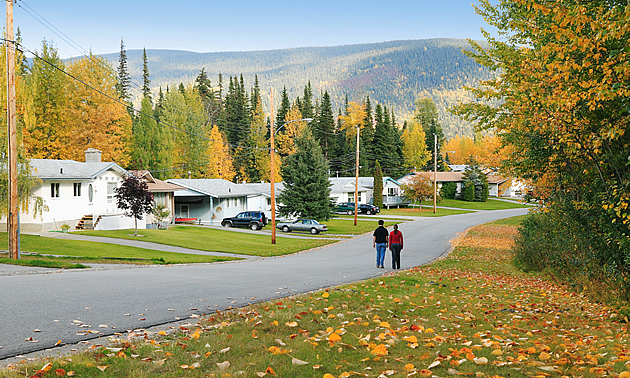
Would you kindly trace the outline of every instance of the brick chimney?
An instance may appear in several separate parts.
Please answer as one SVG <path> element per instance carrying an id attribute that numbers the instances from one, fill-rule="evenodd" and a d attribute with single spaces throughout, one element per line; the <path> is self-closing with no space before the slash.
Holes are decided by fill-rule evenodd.
<path id="1" fill-rule="evenodd" d="M 98 150 L 93 148 L 88 148 L 85 152 L 85 161 L 88 162 L 101 162 L 101 151 Z"/>

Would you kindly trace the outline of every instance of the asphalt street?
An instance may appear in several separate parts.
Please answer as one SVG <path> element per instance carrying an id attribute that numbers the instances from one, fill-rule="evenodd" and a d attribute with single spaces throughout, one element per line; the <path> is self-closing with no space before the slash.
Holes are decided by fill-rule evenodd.
<path id="1" fill-rule="evenodd" d="M 391 270 L 391 257 L 387 253 L 384 270 L 376 268 L 375 255 L 371 233 L 331 245 L 288 256 L 245 260 L 225 263 L 146 267 L 81 271 L 38 270 L 32 274 L 0 275 L 0 360 L 53 347 L 60 340 L 62 344 L 71 344 L 133 329 L 146 328 L 220 310 L 278 298 L 378 276 Z M 406 222 L 400 225 L 405 241 L 401 257 L 401 265 L 403 269 L 426 264 L 447 253 L 451 247 L 450 240 L 470 227 L 482 223 L 526 213 L 527 209 L 486 211 Z"/>

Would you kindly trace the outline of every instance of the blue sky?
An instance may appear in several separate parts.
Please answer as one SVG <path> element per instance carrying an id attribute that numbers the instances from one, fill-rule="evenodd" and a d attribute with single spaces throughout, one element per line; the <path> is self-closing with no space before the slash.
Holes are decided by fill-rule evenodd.
<path id="1" fill-rule="evenodd" d="M 60 1 L 42 0 L 17 0 L 14 9 L 15 30 L 20 26 L 24 45 L 29 49 L 40 49 L 42 38 L 54 42 L 62 58 L 80 55 L 81 53 L 39 22 L 33 15 L 55 27 L 82 48 L 100 54 L 119 51 L 122 36 L 127 49 L 172 49 L 202 52 L 263 50 L 313 46 L 329 46 L 397 40 L 439 38 L 465 38 L 482 39 L 480 28 L 488 28 L 482 17 L 475 13 L 471 4 L 479 0 L 410 0 L 386 2 L 371 0 L 326 0 L 304 1 L 273 0 L 265 1 L 243 0 L 221 1 L 186 0 L 182 1 L 140 0 L 64 0 Z"/>

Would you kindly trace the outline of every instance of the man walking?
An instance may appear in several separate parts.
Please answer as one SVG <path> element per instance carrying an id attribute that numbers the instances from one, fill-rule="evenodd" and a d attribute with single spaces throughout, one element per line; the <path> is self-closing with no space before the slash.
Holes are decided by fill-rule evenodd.
<path id="1" fill-rule="evenodd" d="M 387 247 L 388 243 L 388 238 L 389 234 L 387 230 L 384 226 L 384 222 L 382 219 L 378 221 L 379 227 L 374 231 L 373 236 L 373 247 L 376 248 L 377 255 L 376 262 L 376 268 L 384 268 L 384 260 Z"/>

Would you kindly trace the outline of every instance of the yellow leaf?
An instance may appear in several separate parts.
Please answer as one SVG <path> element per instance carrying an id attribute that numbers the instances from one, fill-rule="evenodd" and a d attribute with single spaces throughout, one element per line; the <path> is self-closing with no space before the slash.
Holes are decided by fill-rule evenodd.
<path id="1" fill-rule="evenodd" d="M 388 355 L 388 351 L 385 345 L 384 344 L 380 344 L 374 348 L 371 352 L 373 355 L 378 356 L 384 356 Z"/>
<path id="2" fill-rule="evenodd" d="M 275 371 L 270 367 L 267 367 L 265 371 L 266 374 L 275 375 L 276 375 Z"/>
<path id="3" fill-rule="evenodd" d="M 404 370 L 409 373 L 410 372 L 414 370 L 415 370 L 415 366 L 412 364 L 407 364 L 404 366 Z"/>
<path id="4" fill-rule="evenodd" d="M 412 335 L 413 336 L 403 337 L 403 340 L 412 343 L 417 343 L 418 341 L 417 337 Z"/>
<path id="5" fill-rule="evenodd" d="M 198 332 L 194 332 L 191 336 L 191 338 L 194 338 L 192 339 L 198 340 L 200 338 L 200 334 Z"/>
<path id="6" fill-rule="evenodd" d="M 271 324 L 277 326 L 279 325 L 278 321 L 272 321 Z"/>
<path id="7" fill-rule="evenodd" d="M 52 365 L 51 363 L 47 363 L 47 364 L 43 366 L 40 370 L 47 372 L 51 370 L 52 369 Z"/>
<path id="8" fill-rule="evenodd" d="M 388 322 L 381 322 L 379 326 L 382 327 L 387 328 L 391 328 Z"/>
<path id="9" fill-rule="evenodd" d="M 335 343 L 336 342 L 341 341 L 341 337 L 336 333 L 333 333 L 328 336 L 328 341 Z"/>
<path id="10" fill-rule="evenodd" d="M 336 378 L 331 374 L 327 373 L 325 374 L 324 374 L 323 378 Z"/>
<path id="11" fill-rule="evenodd" d="M 288 327 L 295 327 L 299 324 L 295 321 L 291 321 L 293 322 L 286 322 L 285 326 L 286 325 Z"/>
<path id="12" fill-rule="evenodd" d="M 324 292 L 322 295 L 323 298 L 327 298 L 329 297 L 329 293 L 328 292 Z"/>
<path id="13" fill-rule="evenodd" d="M 165 331 L 162 330 L 158 332 L 158 335 L 165 336 L 167 335 Z"/>
<path id="14" fill-rule="evenodd" d="M 98 369 L 103 372 L 107 369 L 109 365 L 104 365 L 106 366 L 97 366 Z"/>

